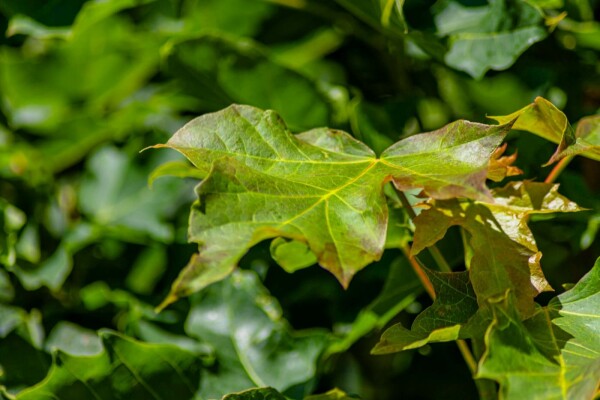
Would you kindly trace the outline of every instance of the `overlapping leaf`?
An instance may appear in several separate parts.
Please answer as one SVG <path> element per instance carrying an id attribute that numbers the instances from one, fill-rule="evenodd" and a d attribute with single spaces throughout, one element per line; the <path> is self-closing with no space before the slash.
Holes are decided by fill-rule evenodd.
<path id="1" fill-rule="evenodd" d="M 504 116 L 496 116 L 488 117 L 501 123 L 516 120 L 512 128 L 530 132 L 559 145 L 555 153 L 547 163 L 552 163 L 566 156 L 581 155 L 595 160 L 600 161 L 600 116 L 587 117 L 580 120 L 574 133 L 565 114 L 544 98 L 537 97 L 533 103 L 511 114 Z"/>
<path id="2" fill-rule="evenodd" d="M 492 301 L 491 305 L 494 313 L 494 319 L 486 334 L 486 343 L 487 349 L 480 362 L 478 376 L 496 380 L 500 383 L 502 398 L 507 400 L 529 398 L 560 399 L 594 399 L 600 379 L 600 318 L 598 306 L 600 302 L 600 259 L 591 271 L 571 289 L 551 300 L 547 307 L 540 307 L 530 319 L 522 322 L 507 297 L 502 296 Z"/>
<path id="3" fill-rule="evenodd" d="M 292 135 L 276 113 L 247 106 L 232 106 L 224 110 L 197 118 L 177 132 L 164 147 L 176 148 L 207 176 L 197 189 L 199 200 L 194 204 L 190 221 L 189 239 L 200 244 L 200 254 L 193 258 L 175 283 L 167 303 L 199 289 L 229 274 L 243 254 L 253 245 L 267 238 L 284 237 L 306 242 L 321 266 L 330 270 L 345 287 L 357 271 L 380 257 L 384 248 L 388 213 L 382 185 L 391 180 L 399 190 L 421 188 L 432 197 L 443 199 L 463 196 L 478 199 L 489 199 L 489 192 L 485 186 L 485 177 L 490 156 L 510 128 L 510 124 L 492 126 L 462 121 L 455 122 L 437 131 L 410 137 L 388 148 L 379 158 L 365 145 L 343 132 L 323 128 Z"/>
<path id="4" fill-rule="evenodd" d="M 532 234 L 527 225 L 528 219 L 531 214 L 580 211 L 579 206 L 557 193 L 558 185 L 530 182 L 513 182 L 500 189 L 494 191 L 495 204 L 487 204 L 476 202 L 436 201 L 435 206 L 421 213 L 415 220 L 416 229 L 412 251 L 416 254 L 441 239 L 450 226 L 460 225 L 469 233 L 473 256 L 470 262 L 470 277 L 480 306 L 485 306 L 487 298 L 504 293 L 509 287 L 517 298 L 517 309 L 525 316 L 531 315 L 534 310 L 533 298 L 543 291 L 552 290 L 544 277 L 540 264 L 541 254 L 538 250 Z"/>
<path id="5" fill-rule="evenodd" d="M 19 393 L 16 399 L 21 400 L 33 399 L 38 400 L 52 399 L 71 400 L 88 398 L 109 400 L 118 399 L 193 399 L 198 386 L 201 362 L 198 357 L 173 345 L 158 345 L 139 342 L 116 333 L 105 331 L 100 334 L 105 349 L 100 353 L 90 356 L 74 356 L 56 350 L 53 367 L 46 378 L 37 385 Z"/>
<path id="6" fill-rule="evenodd" d="M 436 295 L 436 299 L 432 305 L 417 316 L 410 330 L 406 329 L 400 324 L 393 325 L 384 332 L 379 342 L 372 351 L 373 354 L 386 354 L 420 347 L 432 342 L 453 341 L 465 336 L 461 331 L 466 323 L 478 310 L 477 300 L 469 279 L 468 272 L 441 273 L 425 269 L 426 273 L 434 287 Z"/>

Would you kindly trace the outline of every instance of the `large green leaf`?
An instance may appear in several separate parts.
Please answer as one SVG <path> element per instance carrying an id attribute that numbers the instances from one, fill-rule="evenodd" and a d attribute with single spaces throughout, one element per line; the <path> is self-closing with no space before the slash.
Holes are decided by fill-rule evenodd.
<path id="1" fill-rule="evenodd" d="M 193 399 L 198 388 L 201 365 L 201 360 L 194 355 L 175 346 L 142 343 L 113 332 L 105 331 L 100 333 L 104 349 L 101 353 L 89 356 L 73 356 L 58 350 L 54 354 L 54 363 L 47 377 L 37 385 L 19 393 L 15 399 L 22 400 L 33 399 L 38 400 L 49 399 L 72 400 L 88 398 L 112 400 L 117 399 Z"/>
<path id="2" fill-rule="evenodd" d="M 500 383 L 502 398 L 507 400 L 528 398 L 553 399 L 594 399 L 600 379 L 600 318 L 598 311 L 600 300 L 600 259 L 594 268 L 571 289 L 551 300 L 547 307 L 539 307 L 531 318 L 522 322 L 507 297 L 501 297 L 491 302 L 494 318 L 486 334 L 486 350 L 479 364 L 478 377 L 493 379 Z"/>
<path id="3" fill-rule="evenodd" d="M 200 244 L 200 253 L 192 259 L 173 286 L 171 294 L 166 303 L 198 290 L 228 275 L 248 248 L 267 238 L 284 237 L 306 242 L 322 267 L 332 272 L 345 287 L 353 275 L 369 263 L 380 258 L 384 247 L 388 212 L 383 186 L 390 179 L 399 190 L 421 188 L 432 197 L 444 199 L 462 196 L 478 199 L 489 199 L 489 192 L 485 186 L 485 178 L 490 156 L 510 128 L 510 124 L 494 126 L 458 121 L 436 131 L 411 137 L 397 143 L 385 150 L 379 158 L 365 145 L 344 132 L 323 128 L 292 135 L 276 112 L 236 105 L 216 113 L 207 114 L 192 121 L 177 132 L 166 145 L 155 146 L 177 149 L 207 176 L 197 188 L 199 199 L 193 206 L 189 229 L 190 240 Z"/>
<path id="4" fill-rule="evenodd" d="M 504 187 L 494 191 L 494 204 L 475 202 L 459 202 L 455 200 L 436 201 L 434 207 L 424 211 L 415 219 L 416 229 L 412 251 L 416 255 L 425 248 L 434 244 L 444 236 L 448 228 L 456 225 L 461 226 L 469 233 L 473 256 L 470 262 L 470 277 L 480 306 L 485 306 L 489 297 L 501 295 L 509 288 L 516 296 L 518 310 L 525 316 L 531 315 L 534 310 L 533 298 L 543 291 L 552 290 L 544 277 L 540 264 L 541 254 L 537 248 L 534 237 L 527 225 L 529 215 L 559 212 L 572 212 L 581 210 L 577 205 L 559 194 L 557 185 L 531 182 L 511 182 Z"/>
<path id="5" fill-rule="evenodd" d="M 406 329 L 400 324 L 394 325 L 386 330 L 377 345 L 372 350 L 372 354 L 386 354 L 420 347 L 432 342 L 454 341 L 464 336 L 461 332 L 463 327 L 478 310 L 477 300 L 467 271 L 446 273 L 425 270 L 435 290 L 436 298 L 433 304 L 417 316 L 410 330 Z"/>
<path id="6" fill-rule="evenodd" d="M 587 117 L 580 120 L 574 133 L 565 114 L 547 100 L 539 96 L 531 104 L 511 114 L 504 116 L 494 116 L 488 117 L 501 123 L 516 120 L 512 128 L 527 131 L 560 145 L 547 163 L 551 163 L 567 156 L 582 155 L 600 162 L 600 117 L 596 116 Z"/>
<path id="7" fill-rule="evenodd" d="M 239 271 L 228 279 L 210 287 L 205 291 L 191 298 L 192 305 L 186 325 L 186 333 L 190 336 L 201 340 L 214 348 L 217 368 L 203 370 L 199 394 L 204 398 L 218 398 L 228 393 L 255 387 L 271 386 L 283 392 L 293 387 L 302 394 L 307 394 L 304 386 L 315 376 L 317 366 L 316 362 L 330 339 L 323 331 L 292 332 L 284 319 L 277 303 L 260 284 L 255 273 Z"/>

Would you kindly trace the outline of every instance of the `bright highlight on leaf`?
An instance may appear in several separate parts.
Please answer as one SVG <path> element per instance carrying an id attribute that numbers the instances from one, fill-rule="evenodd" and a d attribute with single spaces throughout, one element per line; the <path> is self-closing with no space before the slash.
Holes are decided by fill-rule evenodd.
<path id="1" fill-rule="evenodd" d="M 379 158 L 365 145 L 344 132 L 320 127 L 294 136 L 276 113 L 247 106 L 234 105 L 219 112 L 202 116 L 185 125 L 164 145 L 154 146 L 174 148 L 184 155 L 206 176 L 196 190 L 199 198 L 193 207 L 189 232 L 190 240 L 200 244 L 199 254 L 193 258 L 174 284 L 170 295 L 163 305 L 196 291 L 227 276 L 250 247 L 265 239 L 283 237 L 306 243 L 322 267 L 332 272 L 344 286 L 348 285 L 353 275 L 368 264 L 380 258 L 384 248 L 388 214 L 383 185 L 390 180 L 400 190 L 419 188 L 433 198 L 442 199 L 464 197 L 491 202 L 491 195 L 485 184 L 490 157 L 511 127 L 511 123 L 494 126 L 462 121 L 452 123 L 436 131 L 407 138 L 389 147 Z"/>
<path id="2" fill-rule="evenodd" d="M 505 123 L 516 119 L 512 129 L 527 131 L 546 139 L 559 145 L 556 151 L 547 164 L 551 164 L 567 156 L 582 155 L 600 162 L 600 116 L 590 116 L 579 121 L 575 133 L 569 123 L 564 113 L 547 100 L 538 96 L 533 103 L 511 114 L 504 116 L 492 116 L 488 117 L 501 123 Z"/>

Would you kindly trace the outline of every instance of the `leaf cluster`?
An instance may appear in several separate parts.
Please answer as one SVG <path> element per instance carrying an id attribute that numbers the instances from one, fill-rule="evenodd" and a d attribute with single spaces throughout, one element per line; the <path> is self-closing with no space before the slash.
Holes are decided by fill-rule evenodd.
<path id="1" fill-rule="evenodd" d="M 431 0 L 135 0 L 0 1 L 0 220 L 0 399 L 304 399 L 308 400 L 426 398 L 593 398 L 597 392 L 600 350 L 598 318 L 600 204 L 598 200 L 600 127 L 597 65 L 600 59 L 597 0 Z"/>

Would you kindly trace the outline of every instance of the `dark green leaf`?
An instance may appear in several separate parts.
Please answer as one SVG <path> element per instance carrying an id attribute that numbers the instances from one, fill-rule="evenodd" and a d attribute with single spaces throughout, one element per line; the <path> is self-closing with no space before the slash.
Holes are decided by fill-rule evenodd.
<path id="1" fill-rule="evenodd" d="M 317 126 L 327 125 L 329 121 L 329 106 L 323 94 L 317 90 L 316 83 L 294 71 L 279 65 L 271 60 L 266 49 L 248 40 L 234 40 L 219 36 L 206 36 L 170 44 L 165 50 L 168 71 L 180 81 L 183 88 L 199 98 L 207 109 L 213 110 L 227 106 L 232 103 L 245 103 L 258 107 L 277 110 L 293 129 L 305 129 Z"/>
<path id="2" fill-rule="evenodd" d="M 200 393 L 203 398 L 218 398 L 226 394 L 254 387 L 271 386 L 278 390 L 283 391 L 297 385 L 305 384 L 313 378 L 317 367 L 316 362 L 330 339 L 321 331 L 291 332 L 276 302 L 260 284 L 255 273 L 239 271 L 226 280 L 212 286 L 200 294 L 192 298 L 192 306 L 186 325 L 186 331 L 190 336 L 200 339 L 214 348 L 218 368 L 203 371 L 200 389 Z"/>
<path id="3" fill-rule="evenodd" d="M 468 321 L 478 310 L 477 300 L 469 279 L 469 272 L 461 272 L 445 273 L 432 271 L 424 268 L 435 290 L 436 298 L 433 304 L 417 316 L 410 330 L 406 329 L 400 324 L 393 325 L 384 332 L 379 343 L 372 349 L 372 354 L 386 354 L 420 347 L 433 342 L 440 342 L 453 341 L 463 337 L 461 330 Z"/>
<path id="4" fill-rule="evenodd" d="M 47 377 L 37 385 L 19 393 L 16 399 L 21 400 L 33 399 L 38 400 L 50 399 L 75 400 L 87 398 L 112 400 L 117 399 L 193 399 L 198 388 L 201 364 L 199 358 L 175 346 L 142 343 L 113 332 L 103 331 L 100 335 L 104 348 L 100 354 L 88 356 L 73 356 L 59 350 L 54 353 L 54 363 Z"/>
<path id="5" fill-rule="evenodd" d="M 229 394 L 224 396 L 221 400 L 284 400 L 288 399 L 276 390 L 272 388 L 261 388 L 259 389 L 251 389 L 244 391 L 236 393 Z"/>

